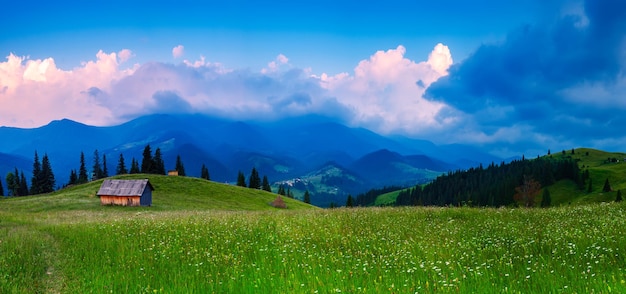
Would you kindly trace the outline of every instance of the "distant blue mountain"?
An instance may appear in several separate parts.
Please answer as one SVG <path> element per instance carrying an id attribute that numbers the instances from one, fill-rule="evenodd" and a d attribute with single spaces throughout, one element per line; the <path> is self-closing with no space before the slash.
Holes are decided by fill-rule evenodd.
<path id="1" fill-rule="evenodd" d="M 143 148 L 149 143 L 152 150 L 161 149 L 167 169 L 174 169 L 177 154 L 181 156 L 187 175 L 199 177 L 201 164 L 208 166 L 212 180 L 235 182 L 238 170 L 248 175 L 252 167 L 256 167 L 261 176 L 266 175 L 272 182 L 292 179 L 314 172 L 328 162 L 332 162 L 367 180 L 357 190 L 375 185 L 409 184 L 432 178 L 433 173 L 497 162 L 503 160 L 467 145 L 450 145 L 438 146 L 429 141 L 412 139 L 404 137 L 386 137 L 365 129 L 348 127 L 333 119 L 321 116 L 294 117 L 272 122 L 254 121 L 237 121 L 202 115 L 176 115 L 156 114 L 138 118 L 116 126 L 106 127 L 94 127 L 66 119 L 52 122 L 48 125 L 32 129 L 0 127 L 0 175 L 5 175 L 16 166 L 30 174 L 34 152 L 38 151 L 39 155 L 48 154 L 59 186 L 67 182 L 70 170 L 79 168 L 80 153 L 84 151 L 87 169 L 91 170 L 94 150 L 98 150 L 100 155 L 106 155 L 109 173 L 114 173 L 121 153 L 128 168 L 133 158 L 141 162 Z"/>

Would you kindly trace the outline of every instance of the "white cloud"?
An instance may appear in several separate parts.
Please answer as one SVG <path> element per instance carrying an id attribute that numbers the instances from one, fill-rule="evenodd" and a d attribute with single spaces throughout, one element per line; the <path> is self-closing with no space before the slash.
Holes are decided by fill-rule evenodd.
<path id="1" fill-rule="evenodd" d="M 183 56 L 184 54 L 184 46 L 182 45 L 178 45 L 172 49 L 172 54 L 174 58 L 179 58 Z"/>
<path id="2" fill-rule="evenodd" d="M 425 88 L 445 74 L 452 61 L 448 47 L 438 43 L 427 60 L 418 62 L 405 58 L 406 49 L 402 46 L 385 51 L 379 51 L 357 65 L 352 73 L 344 73 L 332 76 L 325 74 L 314 76 L 309 69 L 292 68 L 286 55 L 280 54 L 260 72 L 243 69 L 228 69 L 217 63 L 209 62 L 203 57 L 195 61 L 185 60 L 178 65 L 154 62 L 127 69 L 120 68 L 120 64 L 132 57 L 132 52 L 126 49 L 116 53 L 97 52 L 96 60 L 84 62 L 81 66 L 68 71 L 57 69 L 53 59 L 33 60 L 11 54 L 0 65 L 0 124 L 29 127 L 45 124 L 54 119 L 69 118 L 89 124 L 102 125 L 117 123 L 150 111 L 201 112 L 244 119 L 249 118 L 275 118 L 310 113 L 339 116 L 357 126 L 364 126 L 380 132 L 400 132 L 419 134 L 441 128 L 454 121 L 448 117 L 437 118 L 445 104 L 428 101 L 422 98 Z"/>

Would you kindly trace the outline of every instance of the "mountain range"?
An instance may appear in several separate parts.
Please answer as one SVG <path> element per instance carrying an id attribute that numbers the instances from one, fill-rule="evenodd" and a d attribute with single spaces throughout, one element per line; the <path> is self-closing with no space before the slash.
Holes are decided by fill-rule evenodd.
<path id="1" fill-rule="evenodd" d="M 16 168 L 24 172 L 29 180 L 34 152 L 38 151 L 39 157 L 48 154 L 59 187 L 67 183 L 71 169 L 77 170 L 80 164 L 80 153 L 84 151 L 87 169 L 91 170 L 94 151 L 98 149 L 100 156 L 106 155 L 106 163 L 110 174 L 114 173 L 121 153 L 128 168 L 133 157 L 141 163 L 143 148 L 149 144 L 153 151 L 160 148 L 167 169 L 173 169 L 178 155 L 180 155 L 188 176 L 199 176 L 202 163 L 208 167 L 212 181 L 235 182 L 239 170 L 247 175 L 254 166 L 261 176 L 266 175 L 274 185 L 291 184 L 308 179 L 324 176 L 325 188 L 304 185 L 305 189 L 322 190 L 340 201 L 349 194 L 360 193 L 371 188 L 389 185 L 408 186 L 427 181 L 444 172 L 504 160 L 471 146 L 457 144 L 451 145 L 436 145 L 429 141 L 396 136 L 384 136 L 363 128 L 353 128 L 321 116 L 304 116 L 269 122 L 228 120 L 204 115 L 181 115 L 155 114 L 138 118 L 116 126 L 104 127 L 91 126 L 66 119 L 54 121 L 42 127 L 29 129 L 0 126 L 0 174 L 5 175 Z M 312 193 L 312 203 L 327 204 L 330 198 L 319 192 L 317 197 Z M 294 187 L 297 196 L 304 191 Z"/>

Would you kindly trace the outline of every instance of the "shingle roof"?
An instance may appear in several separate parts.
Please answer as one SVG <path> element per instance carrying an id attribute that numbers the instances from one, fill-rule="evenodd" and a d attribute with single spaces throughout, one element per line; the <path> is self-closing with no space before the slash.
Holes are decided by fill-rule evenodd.
<path id="1" fill-rule="evenodd" d="M 141 196 L 147 185 L 151 190 L 155 190 L 154 189 L 147 179 L 135 180 L 124 180 L 106 179 L 102 184 L 100 188 L 97 193 L 98 196 L 102 195 L 113 196 Z"/>

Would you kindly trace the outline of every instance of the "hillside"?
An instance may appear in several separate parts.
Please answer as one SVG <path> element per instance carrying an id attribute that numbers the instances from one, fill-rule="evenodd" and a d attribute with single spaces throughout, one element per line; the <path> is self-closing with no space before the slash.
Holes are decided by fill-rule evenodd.
<path id="1" fill-rule="evenodd" d="M 189 177 L 174 177 L 158 175 L 135 174 L 112 177 L 123 179 L 149 179 L 154 188 L 152 207 L 132 208 L 113 207 L 101 206 L 99 199 L 96 194 L 103 180 L 96 181 L 59 190 L 51 194 L 4 199 L 0 201 L 0 210 L 18 210 L 26 212 L 81 210 L 95 211 L 128 209 L 133 210 L 167 211 L 176 210 L 229 210 L 233 211 L 240 210 L 254 211 L 261 210 L 276 210 L 267 204 L 274 200 L 277 195 L 260 190 L 256 190 Z M 315 207 L 296 200 L 284 198 L 288 209 L 310 209 Z"/>
<path id="2" fill-rule="evenodd" d="M 582 183 L 577 183 L 573 180 L 567 178 L 558 180 L 548 185 L 543 186 L 535 201 L 537 206 L 542 201 L 541 196 L 544 190 L 548 189 L 550 193 L 552 206 L 614 201 L 618 190 L 626 191 L 626 153 L 616 152 L 609 152 L 587 148 L 576 149 L 564 151 L 542 156 L 541 158 L 528 160 L 549 160 L 554 162 L 561 161 L 572 160 L 576 162 L 581 173 L 588 171 L 589 175 L 589 179 L 585 179 Z M 379 195 L 371 205 L 381 206 L 394 204 L 396 199 L 401 191 L 397 191 Z M 471 174 L 482 171 L 482 169 L 471 169 L 462 173 L 461 178 L 469 178 Z M 518 180 L 507 185 L 506 190 L 512 193 L 512 189 L 519 185 Z M 604 183 L 608 178 L 611 188 L 611 192 L 603 192 Z M 508 173 L 524 173 L 521 171 L 509 170 Z M 448 186 L 457 186 L 458 182 L 453 183 L 451 181 Z M 527 166 L 517 165 L 512 165 L 518 167 L 529 168 Z M 589 184 L 591 181 L 591 190 L 589 190 Z"/>

